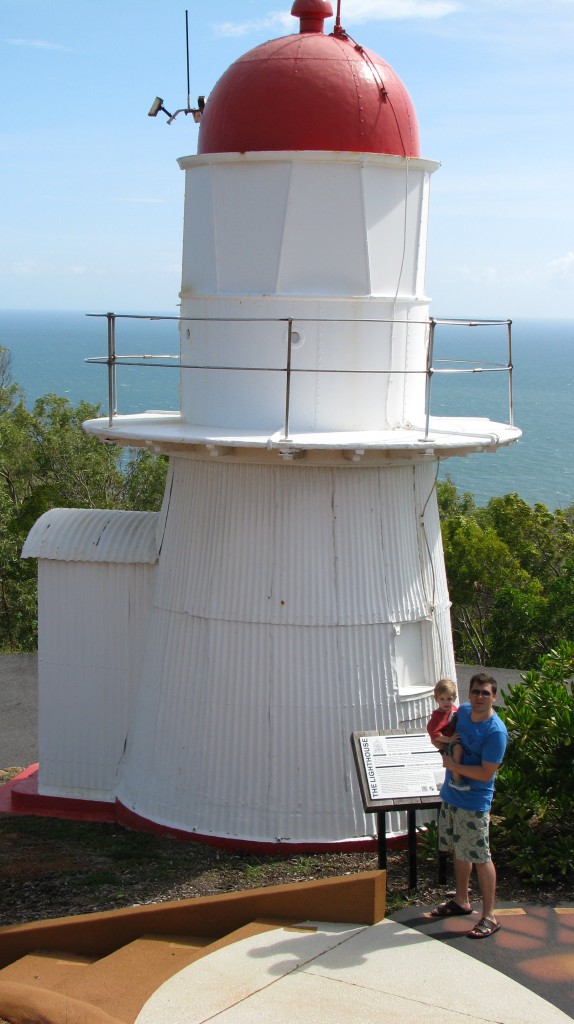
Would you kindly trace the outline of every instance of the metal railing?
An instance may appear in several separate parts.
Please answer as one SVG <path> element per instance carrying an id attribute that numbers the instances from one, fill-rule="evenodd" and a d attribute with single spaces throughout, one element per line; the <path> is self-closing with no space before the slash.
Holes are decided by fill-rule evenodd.
<path id="1" fill-rule="evenodd" d="M 425 439 L 429 436 L 430 405 L 432 378 L 434 374 L 470 374 L 494 372 L 508 372 L 509 425 L 513 427 L 513 387 L 512 374 L 513 370 L 512 355 L 512 320 L 483 320 L 439 319 L 431 317 L 429 321 L 429 342 L 427 352 L 426 387 L 425 402 Z M 452 367 L 446 368 L 434 364 L 435 331 L 438 325 L 474 328 L 479 327 L 507 327 L 507 363 L 488 363 L 483 366 L 468 365 L 475 360 L 438 359 L 438 363 L 446 362 L 464 364 L 462 368 Z"/>
<path id="2" fill-rule="evenodd" d="M 425 397 L 425 440 L 429 438 L 429 431 L 432 379 L 435 374 L 468 374 L 506 372 L 508 376 L 509 414 L 509 425 L 513 426 L 512 353 L 511 320 L 474 320 L 430 318 L 426 321 L 368 318 L 359 320 L 336 318 L 327 322 L 339 324 L 393 324 L 397 323 L 414 327 L 426 327 L 428 334 L 426 370 L 384 369 L 334 369 L 293 367 L 294 324 L 317 323 L 317 318 L 263 318 L 187 317 L 138 314 L 117 314 L 109 312 L 104 314 L 86 314 L 92 317 L 101 317 L 107 319 L 107 356 L 88 357 L 84 362 L 108 365 L 108 420 L 110 428 L 117 414 L 117 366 L 166 366 L 189 370 L 207 371 L 275 372 L 285 374 L 285 394 L 283 436 L 280 440 L 289 441 L 292 379 L 294 375 L 317 373 L 332 375 L 406 375 L 424 373 L 426 378 Z M 182 363 L 179 354 L 117 354 L 116 320 L 131 320 L 222 324 L 226 323 L 283 324 L 286 331 L 284 364 L 278 366 L 260 366 L 218 365 Z M 489 363 L 474 365 L 477 361 L 451 358 L 434 360 L 436 330 L 438 326 L 479 327 L 507 327 L 507 361 L 502 363 Z M 449 362 L 449 368 L 438 365 Z"/>

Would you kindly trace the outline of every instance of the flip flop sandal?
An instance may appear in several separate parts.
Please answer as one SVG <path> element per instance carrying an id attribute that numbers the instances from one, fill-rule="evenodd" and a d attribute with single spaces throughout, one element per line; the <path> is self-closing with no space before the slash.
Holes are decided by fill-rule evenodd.
<path id="1" fill-rule="evenodd" d="M 431 911 L 431 917 L 442 918 L 456 916 L 465 916 L 469 915 L 473 912 L 471 906 L 468 910 L 463 908 L 452 899 L 451 899 L 441 904 L 436 908 Z"/>
<path id="2" fill-rule="evenodd" d="M 501 926 L 498 922 L 494 922 L 484 917 L 466 934 L 470 939 L 482 939 L 490 936 L 499 930 Z"/>

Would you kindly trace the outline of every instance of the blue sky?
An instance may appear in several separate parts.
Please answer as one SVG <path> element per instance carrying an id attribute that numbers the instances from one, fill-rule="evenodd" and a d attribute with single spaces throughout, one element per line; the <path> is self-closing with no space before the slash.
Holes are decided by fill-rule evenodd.
<path id="1" fill-rule="evenodd" d="M 175 160 L 196 151 L 197 127 L 183 114 L 169 127 L 164 116 L 146 117 L 154 95 L 160 95 L 169 111 L 186 104 L 185 9 L 189 10 L 192 102 L 210 90 L 232 60 L 261 42 L 294 31 L 299 23 L 289 15 L 292 0 L 153 0 L 0 0 L 0 83 L 3 100 L 0 133 L 0 308 L 176 312 L 180 276 L 184 177 Z M 503 317 L 574 317 L 574 206 L 571 184 L 574 173 L 574 0 L 341 0 L 341 20 L 350 35 L 392 64 L 413 97 L 420 125 L 422 156 L 442 162 L 432 180 L 427 285 L 434 316 Z"/>

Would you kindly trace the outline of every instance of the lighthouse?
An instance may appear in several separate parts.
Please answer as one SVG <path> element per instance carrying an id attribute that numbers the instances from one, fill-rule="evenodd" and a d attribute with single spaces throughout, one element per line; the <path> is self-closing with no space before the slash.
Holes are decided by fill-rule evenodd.
<path id="1" fill-rule="evenodd" d="M 197 154 L 178 160 L 186 177 L 180 327 L 180 410 L 91 420 L 84 429 L 108 443 L 148 446 L 170 457 L 161 513 L 52 510 L 34 526 L 23 553 L 40 561 L 40 797 L 107 802 L 119 820 L 166 829 L 225 845 L 265 850 L 350 848 L 370 840 L 374 823 L 363 814 L 350 743 L 352 731 L 424 728 L 437 678 L 455 675 L 447 589 L 436 494 L 439 459 L 508 445 L 521 435 L 513 425 L 472 418 L 429 417 L 428 392 L 431 323 L 425 278 L 430 179 L 439 164 L 420 156 L 416 114 L 405 86 L 386 62 L 348 36 L 338 18 L 330 34 L 324 24 L 333 14 L 329 0 L 294 0 L 295 33 L 257 46 L 230 66 L 211 91 L 202 113 Z M 63 634 L 63 605 L 78 627 Z"/>

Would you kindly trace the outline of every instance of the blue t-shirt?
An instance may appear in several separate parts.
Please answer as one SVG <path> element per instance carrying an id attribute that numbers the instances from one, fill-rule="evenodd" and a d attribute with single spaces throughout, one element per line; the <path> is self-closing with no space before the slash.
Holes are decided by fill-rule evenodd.
<path id="1" fill-rule="evenodd" d="M 506 727 L 496 712 L 487 720 L 474 723 L 471 719 L 471 705 L 467 701 L 458 708 L 456 731 L 463 746 L 462 764 L 480 765 L 484 762 L 500 764 L 503 760 L 508 738 Z M 470 790 L 459 790 L 450 786 L 451 772 L 447 770 L 444 784 L 441 789 L 440 795 L 444 803 L 470 810 L 484 811 L 490 809 L 493 797 L 495 776 L 488 783 L 463 776 L 464 782 L 470 784 Z"/>

